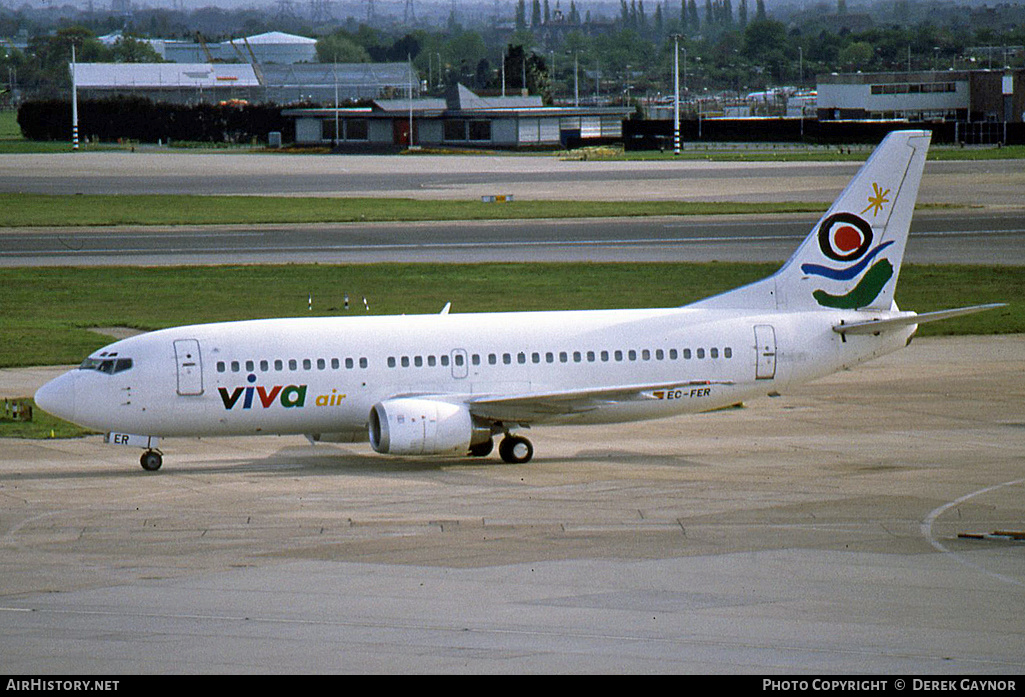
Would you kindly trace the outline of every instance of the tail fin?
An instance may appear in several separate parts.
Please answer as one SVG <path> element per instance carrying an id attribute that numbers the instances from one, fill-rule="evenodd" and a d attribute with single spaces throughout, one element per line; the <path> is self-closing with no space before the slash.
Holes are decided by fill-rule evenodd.
<path id="1" fill-rule="evenodd" d="M 880 144 L 790 259 L 775 275 L 758 282 L 696 303 L 690 307 L 750 309 L 801 310 L 825 308 L 890 310 L 902 260 L 931 135 L 928 131 L 897 131 L 889 134 Z"/>

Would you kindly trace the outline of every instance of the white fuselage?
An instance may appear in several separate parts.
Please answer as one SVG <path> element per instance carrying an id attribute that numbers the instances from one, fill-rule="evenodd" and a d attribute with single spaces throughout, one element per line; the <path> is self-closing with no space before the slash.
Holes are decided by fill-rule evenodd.
<path id="1" fill-rule="evenodd" d="M 654 418 L 711 410 L 830 373 L 902 347 L 915 329 L 844 338 L 831 327 L 855 312 L 821 311 L 770 313 L 675 308 L 669 309 L 276 319 L 184 326 L 121 340 L 92 355 L 91 360 L 131 359 L 131 367 L 115 372 L 88 369 L 71 371 L 53 384 L 65 405 L 61 416 L 91 429 L 166 437 L 259 434 L 321 434 L 342 440 L 365 440 L 371 407 L 383 400 L 407 396 L 462 400 L 491 395 L 528 395 L 632 385 L 679 384 L 675 389 L 654 390 L 643 399 L 609 401 L 585 412 L 531 419 L 535 423 L 606 423 Z"/>

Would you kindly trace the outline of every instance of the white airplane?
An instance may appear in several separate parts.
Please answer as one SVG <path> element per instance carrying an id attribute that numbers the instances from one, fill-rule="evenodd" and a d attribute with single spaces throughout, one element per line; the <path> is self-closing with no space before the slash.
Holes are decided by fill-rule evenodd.
<path id="1" fill-rule="evenodd" d="M 144 447 L 141 463 L 147 471 L 161 468 L 159 438 L 234 435 L 304 434 L 312 441 L 353 442 L 369 440 L 375 452 L 404 456 L 486 456 L 492 451 L 494 437 L 501 434 L 500 455 L 509 464 L 530 461 L 534 447 L 520 432 L 536 424 L 600 424 L 667 417 L 716 409 L 817 378 L 906 346 L 921 323 L 996 307 L 988 305 L 921 314 L 897 310 L 893 298 L 931 133 L 905 130 L 888 135 L 787 263 L 770 278 L 686 306 L 663 309 L 457 314 L 418 315 L 275 319 L 206 324 L 165 329 L 115 342 L 89 356 L 79 367 L 45 384 L 35 395 L 36 404 L 49 413 L 106 434 L 109 443 Z"/>

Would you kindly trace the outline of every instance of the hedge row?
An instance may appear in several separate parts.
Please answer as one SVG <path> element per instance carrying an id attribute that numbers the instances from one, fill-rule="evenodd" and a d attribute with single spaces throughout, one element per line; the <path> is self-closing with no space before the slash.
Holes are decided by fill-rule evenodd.
<path id="1" fill-rule="evenodd" d="M 281 117 L 281 107 L 275 105 L 225 104 L 220 105 L 208 104 L 185 105 L 151 101 L 141 97 L 115 97 L 79 101 L 79 134 L 82 139 L 95 138 L 105 142 L 124 140 L 152 143 L 174 141 L 225 142 L 233 143 L 266 142 L 269 131 L 280 131 L 285 142 L 294 142 L 294 121 Z M 23 135 L 30 140 L 67 141 L 71 139 L 72 113 L 70 102 L 66 100 L 25 101 L 19 109 L 17 119 Z"/>

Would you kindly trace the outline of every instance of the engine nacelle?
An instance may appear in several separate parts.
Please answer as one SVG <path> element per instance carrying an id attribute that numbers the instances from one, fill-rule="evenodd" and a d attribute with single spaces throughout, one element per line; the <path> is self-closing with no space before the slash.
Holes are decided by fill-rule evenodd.
<path id="1" fill-rule="evenodd" d="M 466 455 L 472 445 L 491 438 L 490 427 L 476 425 L 466 406 L 426 399 L 410 398 L 397 398 L 378 403 L 371 410 L 369 421 L 369 439 L 374 450 L 380 453 L 398 455 Z"/>

